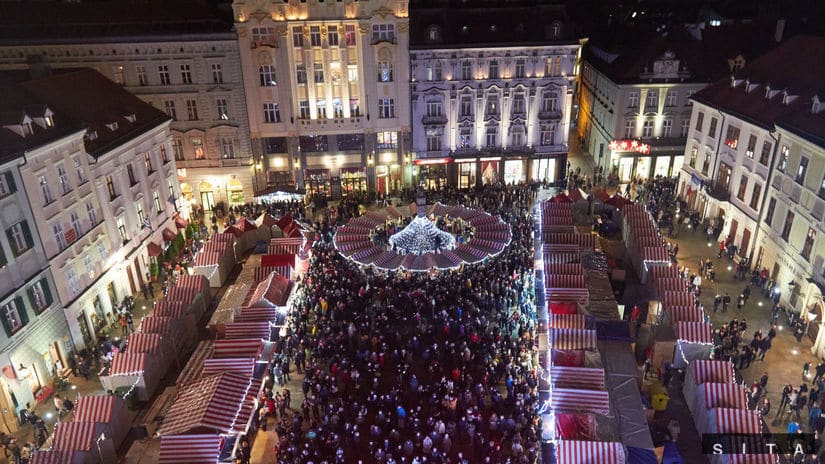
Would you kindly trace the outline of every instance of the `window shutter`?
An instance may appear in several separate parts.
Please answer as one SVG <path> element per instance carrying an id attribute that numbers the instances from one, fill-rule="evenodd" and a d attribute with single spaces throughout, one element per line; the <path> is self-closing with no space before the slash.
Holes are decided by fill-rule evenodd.
<path id="1" fill-rule="evenodd" d="M 23 233 L 24 237 L 29 248 L 33 247 L 34 244 L 30 229 L 28 224 L 25 220 L 21 222 L 21 226 Z"/>
<path id="2" fill-rule="evenodd" d="M 5 172 L 4 175 L 6 179 L 6 183 L 10 194 L 16 192 L 16 186 L 12 172 Z"/>
<path id="3" fill-rule="evenodd" d="M 14 300 L 18 313 L 20 318 L 21 326 L 25 326 L 29 323 L 29 319 L 26 308 L 24 303 L 23 298 L 18 296 Z"/>
<path id="4" fill-rule="evenodd" d="M 19 256 L 20 252 L 21 251 L 17 249 L 17 247 L 16 243 L 13 237 L 12 230 L 11 228 L 10 228 L 6 230 L 6 233 L 8 241 L 8 242 L 12 250 L 14 257 Z"/>
<path id="5" fill-rule="evenodd" d="M 42 278 L 40 281 L 41 287 L 43 291 L 46 302 L 46 307 L 48 307 L 52 304 L 53 300 L 50 286 L 47 278 Z"/>
<path id="6" fill-rule="evenodd" d="M 7 336 L 11 336 L 12 335 L 12 331 L 9 322 L 8 317 L 7 319 L 6 315 L 4 311 L 2 315 L 0 315 L 0 319 L 2 319 L 2 323 Z M 8 304 L 12 304 L 11 302 Z"/>
<path id="7" fill-rule="evenodd" d="M 35 296 L 32 285 L 26 290 L 26 292 L 29 300 L 32 307 L 37 313 L 39 310 L 39 308 L 36 302 L 35 297 Z M 20 309 L 18 306 L 18 313 Z"/>
<path id="8" fill-rule="evenodd" d="M 3 249 L 1 245 L 0 247 L 0 267 L 5 267 L 6 263 L 7 265 L 7 260 Z"/>

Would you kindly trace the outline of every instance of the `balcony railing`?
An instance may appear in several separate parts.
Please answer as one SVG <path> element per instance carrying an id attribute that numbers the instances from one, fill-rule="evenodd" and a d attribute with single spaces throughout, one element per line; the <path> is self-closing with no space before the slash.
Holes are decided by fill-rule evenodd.
<path id="1" fill-rule="evenodd" d="M 720 185 L 716 185 L 711 187 L 707 192 L 710 196 L 720 201 L 729 201 L 731 194 L 729 190 L 725 187 Z"/>
<path id="2" fill-rule="evenodd" d="M 546 111 L 540 111 L 538 114 L 538 119 L 541 120 L 560 119 L 561 117 L 561 111 L 559 110 L 548 110 Z"/>
<path id="3" fill-rule="evenodd" d="M 447 115 L 424 115 L 422 118 L 422 123 L 426 125 L 442 125 L 447 123 Z"/>

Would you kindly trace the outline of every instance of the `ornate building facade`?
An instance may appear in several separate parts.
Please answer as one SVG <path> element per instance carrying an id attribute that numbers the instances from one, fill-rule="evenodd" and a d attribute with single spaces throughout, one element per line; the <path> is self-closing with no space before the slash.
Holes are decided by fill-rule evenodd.
<path id="1" fill-rule="evenodd" d="M 410 183 L 410 157 L 408 19 L 407 2 L 396 0 L 361 2 L 307 2 L 264 0 L 235 0 L 233 4 L 250 125 L 252 147 L 257 164 L 271 187 L 305 189 L 308 194 L 339 195 L 374 190 L 387 195 Z"/>

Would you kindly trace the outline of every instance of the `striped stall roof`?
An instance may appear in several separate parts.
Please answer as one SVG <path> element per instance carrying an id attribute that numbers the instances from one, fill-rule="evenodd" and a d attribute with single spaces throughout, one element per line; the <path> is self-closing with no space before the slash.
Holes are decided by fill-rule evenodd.
<path id="1" fill-rule="evenodd" d="M 581 251 L 581 247 L 577 244 L 562 244 L 544 243 L 542 246 L 542 251 L 544 254 L 561 252 L 562 253 L 578 253 Z"/>
<path id="2" fill-rule="evenodd" d="M 671 324 L 678 322 L 704 322 L 704 314 L 703 310 L 694 306 L 677 306 L 671 307 L 665 310 L 669 317 Z"/>
<path id="3" fill-rule="evenodd" d="M 677 339 L 693 343 L 704 343 L 708 344 L 713 342 L 712 333 L 712 326 L 703 322 L 677 322 L 675 325 Z"/>
<path id="4" fill-rule="evenodd" d="M 550 288 L 586 288 L 587 286 L 585 275 L 571 275 L 553 274 L 545 276 L 546 286 Z"/>
<path id="5" fill-rule="evenodd" d="M 173 301 L 164 299 L 157 303 L 154 309 L 154 314 L 158 316 L 179 319 L 185 315 L 190 303 L 186 303 L 182 301 Z"/>
<path id="6" fill-rule="evenodd" d="M 574 252 L 559 252 L 545 253 L 543 257 L 546 264 L 548 262 L 553 263 L 576 263 L 580 262 L 581 258 L 580 251 L 579 253 L 578 249 Z"/>
<path id="7" fill-rule="evenodd" d="M 217 435 L 177 435 L 175 436 L 167 436 L 161 437 L 160 450 L 158 460 L 158 464 L 214 464 L 218 462 L 224 443 L 224 437 Z"/>
<path id="8" fill-rule="evenodd" d="M 778 454 L 729 454 L 730 464 L 775 464 L 779 463 Z"/>
<path id="9" fill-rule="evenodd" d="M 194 266 L 212 266 L 219 265 L 224 252 L 210 251 L 203 249 L 195 255 L 195 259 Z"/>
<path id="10" fill-rule="evenodd" d="M 641 248 L 641 259 L 646 261 L 661 262 L 670 263 L 671 261 L 670 256 L 668 252 L 665 248 L 661 246 L 657 246 L 653 247 L 646 246 Z"/>
<path id="11" fill-rule="evenodd" d="M 683 279 L 679 278 L 660 278 L 654 280 L 656 286 L 659 292 L 661 293 L 669 291 L 670 292 L 679 292 L 684 291 L 687 287 L 687 285 Z"/>
<path id="12" fill-rule="evenodd" d="M 602 390 L 570 389 L 566 388 L 554 388 L 551 392 L 551 406 L 554 410 L 568 412 L 588 412 L 606 415 L 609 415 L 609 392 Z"/>
<path id="13" fill-rule="evenodd" d="M 733 383 L 735 378 L 733 368 L 731 363 L 726 361 L 704 360 L 696 360 L 691 363 L 695 384 L 699 384 L 711 382 L 720 383 Z"/>
<path id="14" fill-rule="evenodd" d="M 199 378 L 205 360 L 211 357 L 213 348 L 213 342 L 210 340 L 203 340 L 198 345 L 188 361 L 184 366 L 177 378 L 175 383 L 179 386 L 188 384 Z"/>
<path id="15" fill-rule="evenodd" d="M 234 242 L 234 236 L 230 233 L 219 233 L 211 235 L 210 243 L 214 243 L 227 242 L 231 243 Z"/>
<path id="16" fill-rule="evenodd" d="M 62 422 L 57 424 L 53 436 L 53 448 L 59 450 L 67 450 L 88 451 L 92 449 L 96 436 L 96 432 L 97 424 L 93 422 Z"/>
<path id="17" fill-rule="evenodd" d="M 283 238 L 274 238 L 270 240 L 269 247 L 269 254 L 298 254 L 300 251 L 304 243 L 303 237 L 285 237 Z"/>
<path id="18" fill-rule="evenodd" d="M 263 349 L 264 343 L 261 339 L 234 339 L 230 340 L 217 340 L 214 344 L 212 358 L 233 358 L 252 357 L 256 359 L 259 357 Z"/>
<path id="19" fill-rule="evenodd" d="M 762 429 L 759 413 L 755 411 L 729 408 L 713 408 L 712 413 L 716 420 L 717 429 L 714 433 L 758 434 L 761 433 Z"/>
<path id="20" fill-rule="evenodd" d="M 77 398 L 72 417 L 72 422 L 102 422 L 106 423 L 110 422 L 113 418 L 116 408 L 125 408 L 125 401 L 118 397 L 111 395 L 95 395 L 93 396 L 84 396 Z"/>
<path id="21" fill-rule="evenodd" d="M 580 263 L 544 263 L 544 270 L 545 274 L 550 275 L 584 275 L 584 269 Z"/>
<path id="22" fill-rule="evenodd" d="M 244 231 L 253 231 L 257 229 L 257 225 L 249 219 L 245 217 L 241 217 L 236 220 L 235 225 L 239 230 Z"/>
<path id="23" fill-rule="evenodd" d="M 188 288 L 175 286 L 169 289 L 163 301 L 179 301 L 185 304 L 191 304 L 197 297 L 199 293 L 199 289 L 193 288 Z"/>
<path id="24" fill-rule="evenodd" d="M 161 335 L 154 333 L 133 333 L 128 338 L 127 348 L 128 352 L 137 353 L 142 353 L 157 354 L 161 346 Z"/>
<path id="25" fill-rule="evenodd" d="M 259 227 L 263 226 L 269 228 L 277 224 L 277 220 L 273 216 L 268 213 L 262 213 L 255 221 L 257 226 Z"/>
<path id="26" fill-rule="evenodd" d="M 694 298 L 692 293 L 687 290 L 682 291 L 674 292 L 667 291 L 663 293 L 662 299 L 662 303 L 665 307 L 674 306 L 694 306 Z"/>
<path id="27" fill-rule="evenodd" d="M 258 405 L 258 401 L 261 391 L 262 380 L 258 379 L 252 379 L 247 394 L 242 403 L 241 408 L 233 424 L 231 431 L 235 433 L 246 433 L 249 424 L 253 414 L 257 412 Z"/>
<path id="28" fill-rule="evenodd" d="M 276 321 L 278 318 L 278 310 L 274 308 L 242 308 L 240 314 L 234 318 L 234 322 L 267 322 Z"/>
<path id="29" fill-rule="evenodd" d="M 271 328 L 269 322 L 261 321 L 263 322 L 237 322 L 227 323 L 225 326 L 225 338 L 230 339 L 261 338 L 265 340 L 269 340 L 271 335 Z"/>
<path id="30" fill-rule="evenodd" d="M 597 368 L 574 367 L 566 366 L 552 366 L 550 370 L 550 378 L 554 387 L 568 388 L 573 389 L 604 390 L 605 386 L 605 374 L 603 369 Z"/>
<path id="31" fill-rule="evenodd" d="M 679 271 L 677 266 L 652 266 L 649 271 L 654 280 L 659 280 L 669 278 L 680 278 Z"/>
<path id="32" fill-rule="evenodd" d="M 292 267 L 288 265 L 284 265 L 280 266 L 276 266 L 258 267 L 253 270 L 253 281 L 258 282 L 262 281 L 266 279 L 274 272 L 286 278 L 290 278 L 292 270 Z"/>
<path id="33" fill-rule="evenodd" d="M 559 244 L 578 245 L 582 248 L 592 250 L 595 248 L 596 241 L 594 235 L 590 234 L 583 234 L 569 233 L 565 234 L 549 233 L 542 233 L 542 239 L 544 243 L 553 244 Z"/>
<path id="34" fill-rule="evenodd" d="M 625 451 L 621 443 L 617 442 L 603 442 L 589 441 L 563 440 L 556 443 L 556 464 L 626 464 Z"/>
<path id="35" fill-rule="evenodd" d="M 582 314 L 551 314 L 549 318 L 549 327 L 557 329 L 584 329 L 586 326 L 586 316 Z"/>
<path id="36" fill-rule="evenodd" d="M 552 349 L 565 350 L 584 350 L 597 348 L 597 334 L 595 330 L 579 329 L 550 329 L 550 341 Z"/>
<path id="37" fill-rule="evenodd" d="M 201 375 L 206 376 L 218 374 L 225 372 L 232 372 L 251 377 L 254 372 L 256 362 L 255 358 L 232 358 L 216 359 L 207 359 L 204 361 Z"/>
<path id="38" fill-rule="evenodd" d="M 205 290 L 208 286 L 208 282 L 203 276 L 195 274 L 196 275 L 189 275 L 186 274 L 179 276 L 175 284 L 175 287 L 186 288 L 192 288 L 198 290 Z"/>
<path id="39" fill-rule="evenodd" d="M 124 352 L 119 352 L 113 356 L 109 375 L 141 375 L 145 369 L 148 355 L 146 353 Z"/>
<path id="40" fill-rule="evenodd" d="M 223 373 L 218 375 L 203 377 L 181 388 L 174 402 L 168 411 L 158 431 L 160 436 L 185 434 L 191 432 L 202 433 L 208 431 L 213 431 L 219 433 L 228 433 L 232 428 L 243 403 L 247 396 L 252 378 L 236 373 Z"/>
<path id="41" fill-rule="evenodd" d="M 291 282 L 288 278 L 273 272 L 267 278 L 260 282 L 255 286 L 250 288 L 250 290 L 243 305 L 245 307 L 258 307 L 271 308 L 285 305 L 289 296 L 291 286 Z"/>
<path id="42" fill-rule="evenodd" d="M 32 464 L 73 464 L 77 462 L 81 462 L 77 453 L 73 450 L 64 451 L 52 449 L 47 449 L 43 450 L 37 450 L 32 453 L 29 463 Z"/>
<path id="43" fill-rule="evenodd" d="M 701 389 L 705 399 L 705 405 L 707 409 L 718 408 L 747 409 L 747 394 L 744 388 L 736 384 L 710 383 L 705 383 L 700 385 Z"/>
<path id="44" fill-rule="evenodd" d="M 140 326 L 140 331 L 146 333 L 155 333 L 164 335 L 171 330 L 176 321 L 170 317 L 154 316 L 150 316 L 142 319 Z"/>
<path id="45" fill-rule="evenodd" d="M 589 293 L 587 288 L 545 288 L 545 299 L 549 302 L 579 302 L 586 303 L 589 299 Z"/>

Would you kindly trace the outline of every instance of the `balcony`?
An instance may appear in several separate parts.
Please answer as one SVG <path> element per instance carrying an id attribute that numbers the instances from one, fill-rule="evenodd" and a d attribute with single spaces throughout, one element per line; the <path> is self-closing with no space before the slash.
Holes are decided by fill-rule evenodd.
<path id="1" fill-rule="evenodd" d="M 545 110 L 538 112 L 538 120 L 547 120 L 560 119 L 562 114 L 560 110 L 550 110 L 544 111 Z"/>
<path id="2" fill-rule="evenodd" d="M 446 115 L 424 115 L 422 118 L 422 123 L 425 125 L 443 125 L 447 123 L 448 119 Z"/>
<path id="3" fill-rule="evenodd" d="M 708 189 L 707 192 L 708 195 L 722 202 L 729 201 L 731 194 L 727 187 L 720 185 L 715 185 Z"/>

